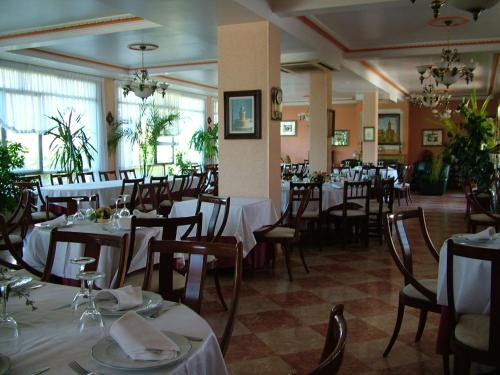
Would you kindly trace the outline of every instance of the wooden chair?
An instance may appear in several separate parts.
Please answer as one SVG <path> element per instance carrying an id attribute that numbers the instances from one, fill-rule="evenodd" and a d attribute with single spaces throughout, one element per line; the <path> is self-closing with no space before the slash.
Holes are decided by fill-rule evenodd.
<path id="1" fill-rule="evenodd" d="M 451 239 L 447 243 L 447 277 L 446 275 L 449 314 L 451 322 L 451 331 L 450 344 L 451 350 L 454 354 L 454 374 L 469 374 L 471 362 L 476 362 L 496 367 L 497 371 L 500 366 L 500 255 L 499 250 L 458 244 Z M 454 276 L 454 256 L 490 262 L 491 281 L 490 285 L 480 285 L 476 287 L 489 287 L 491 291 L 490 310 L 489 315 L 458 313 L 455 308 L 454 285 L 457 280 Z"/>
<path id="2" fill-rule="evenodd" d="M 67 184 L 72 184 L 73 182 L 72 174 L 70 173 L 51 173 L 50 176 L 51 184 L 54 185 L 62 185 L 65 183 L 64 181 L 65 179 Z"/>
<path id="3" fill-rule="evenodd" d="M 174 175 L 172 187 L 172 191 L 175 195 L 175 200 L 193 199 L 192 197 L 188 197 L 187 193 L 192 187 L 194 182 L 194 178 L 193 174 L 184 174 L 180 175 Z"/>
<path id="4" fill-rule="evenodd" d="M 118 249 L 119 253 L 119 259 L 117 265 L 117 273 L 116 282 L 113 287 L 118 288 L 124 286 L 124 282 L 126 273 L 126 265 L 128 257 L 128 234 L 122 234 L 120 237 L 115 234 L 84 233 L 69 231 L 60 231 L 55 228 L 51 232 L 48 253 L 44 271 L 41 280 L 43 281 L 60 283 L 60 278 L 52 274 L 52 269 L 57 249 L 57 243 L 76 243 L 84 245 L 84 250 L 82 256 L 95 258 L 96 262 L 87 265 L 86 270 L 95 271 L 99 262 L 102 246 L 107 246 Z"/>
<path id="5" fill-rule="evenodd" d="M 135 179 L 137 178 L 136 175 L 135 169 L 120 169 L 119 171 L 120 179 L 130 179 L 134 178 Z"/>
<path id="6" fill-rule="evenodd" d="M 160 197 L 160 192 L 162 185 L 158 183 L 139 183 L 138 186 L 138 203 L 137 208 L 141 211 L 148 212 L 159 209 Z"/>
<path id="7" fill-rule="evenodd" d="M 395 193 L 398 199 L 398 206 L 402 205 L 400 201 L 402 195 L 405 199 L 407 206 L 412 200 L 411 195 L 410 184 L 413 167 L 412 165 L 405 165 L 402 170 L 402 175 L 398 182 L 394 184 L 395 189 Z"/>
<path id="8" fill-rule="evenodd" d="M 308 206 L 312 204 L 319 206 L 311 210 L 306 210 L 303 212 L 301 220 L 308 222 L 311 226 L 315 226 L 311 232 L 316 232 L 315 236 L 318 241 L 318 247 L 321 248 L 322 225 L 323 221 L 323 183 L 305 182 L 294 182 L 290 181 L 290 191 L 293 192 L 291 196 L 292 202 L 295 206 L 299 206 L 302 199 L 302 194 L 296 194 L 297 190 L 310 189 L 311 193 L 309 199 Z M 292 206 L 291 216 L 293 220 L 294 214 L 294 210 Z"/>
<path id="9" fill-rule="evenodd" d="M 151 183 L 157 183 L 161 185 L 159 193 L 159 201 L 158 214 L 168 217 L 169 214 L 173 206 L 174 202 L 174 196 L 172 193 L 170 185 L 168 181 L 169 176 L 163 176 L 161 177 L 151 177 Z"/>
<path id="10" fill-rule="evenodd" d="M 290 253 L 293 249 L 293 245 L 300 241 L 300 229 L 301 219 L 309 200 L 310 194 L 310 189 L 301 190 L 302 198 L 298 209 L 292 222 L 290 222 L 290 214 L 293 207 L 291 197 L 292 191 L 290 191 L 288 207 L 285 212 L 276 223 L 260 228 L 253 233 L 258 242 L 266 242 L 274 245 L 279 243 L 281 245 L 285 258 L 286 265 L 290 281 L 293 281 L 290 262 Z M 304 258 L 302 247 L 299 246 L 299 252 L 302 263 L 307 273 L 310 273 Z M 275 258 L 275 251 L 272 252 L 272 266 L 274 270 Z"/>
<path id="11" fill-rule="evenodd" d="M 212 205 L 212 212 L 210 217 L 206 235 L 203 239 L 209 242 L 219 242 L 226 225 L 230 209 L 230 197 L 226 198 L 221 198 L 204 195 L 199 195 L 195 215 L 201 214 L 201 208 L 204 203 Z M 212 257 L 208 261 L 208 267 L 212 272 L 214 276 L 214 281 L 218 298 L 226 311 L 228 308 L 223 296 L 217 270 L 217 259 Z M 192 224 L 181 237 L 182 240 L 187 240 L 194 227 L 194 224 Z M 221 223 L 216 233 L 216 228 L 222 206 L 224 210 Z"/>
<path id="12" fill-rule="evenodd" d="M 207 177 L 206 173 L 202 172 L 194 172 L 196 173 L 192 173 L 192 178 L 193 180 L 191 184 L 191 188 L 187 190 L 182 193 L 182 199 L 184 200 L 193 199 L 197 199 L 199 195 L 203 192 L 203 188 L 205 184 L 206 177 Z M 196 184 L 195 183 L 195 178 L 199 178 Z"/>
<path id="13" fill-rule="evenodd" d="M 33 175 L 18 175 L 16 176 L 16 180 L 20 182 L 38 182 L 39 186 L 43 186 L 42 176 L 40 174 L 37 174 Z"/>
<path id="14" fill-rule="evenodd" d="M 356 229 L 356 235 L 361 230 L 365 245 L 367 248 L 369 241 L 368 233 L 369 213 L 370 208 L 369 203 L 371 185 L 371 181 L 356 181 L 350 182 L 344 181 L 343 203 L 329 208 L 326 213 L 327 223 L 327 228 L 329 228 L 329 222 L 331 218 L 334 221 L 336 226 L 341 228 L 343 245 L 345 246 L 347 234 L 352 233 L 352 226 Z"/>
<path id="15" fill-rule="evenodd" d="M 418 219 L 420 230 L 419 236 L 423 237 L 429 251 L 435 260 L 439 263 L 439 255 L 432 242 L 429 235 L 426 224 L 423 209 L 419 207 L 417 210 L 405 211 L 393 214 L 385 214 L 384 223 L 385 235 L 389 251 L 397 267 L 403 275 L 405 286 L 400 290 L 399 297 L 398 313 L 394 329 L 393 334 L 383 354 L 384 358 L 388 355 L 392 348 L 397 338 L 402 322 L 405 306 L 409 306 L 415 308 L 420 309 L 420 318 L 415 341 L 419 341 L 422 335 L 425 325 L 428 311 L 441 314 L 441 306 L 436 302 L 437 279 L 417 280 L 414 275 L 413 270 L 412 252 L 406 232 L 404 224 L 413 219 Z M 393 238 L 393 228 L 395 228 L 398 237 L 399 249 L 397 248 Z M 447 362 L 447 357 L 443 359 Z"/>
<path id="16" fill-rule="evenodd" d="M 487 210 L 485 207 L 486 204 L 479 200 L 475 193 L 468 193 L 466 196 L 469 214 L 467 216 L 468 232 L 475 233 L 477 230 L 477 226 L 494 226 L 497 232 L 500 227 L 500 215 Z M 487 196 L 488 207 L 491 200 L 491 196 Z"/>
<path id="17" fill-rule="evenodd" d="M 84 183 L 91 182 L 95 182 L 95 177 L 93 172 L 91 171 L 87 172 L 80 172 L 76 173 L 76 179 L 78 183 Z"/>
<path id="18" fill-rule="evenodd" d="M 100 181 L 106 181 L 113 180 L 117 180 L 118 178 L 115 170 L 110 170 L 108 171 L 99 171 L 99 175 Z"/>
<path id="19" fill-rule="evenodd" d="M 313 370 L 307 373 L 307 375 L 333 375 L 337 374 L 340 368 L 342 361 L 347 339 L 347 326 L 346 321 L 343 315 L 343 310 L 344 306 L 342 304 L 338 305 L 334 305 L 331 311 L 325 343 L 319 365 Z M 295 372 L 289 375 L 297 375 Z"/>
<path id="20" fill-rule="evenodd" d="M 135 178 L 131 179 L 125 178 L 122 181 L 122 186 L 120 191 L 120 195 L 128 194 L 126 206 L 131 213 L 133 211 L 138 203 L 138 196 L 137 198 L 139 184 L 144 183 L 144 178 Z M 132 187 L 132 190 L 130 191 L 129 187 Z M 123 202 L 120 206 L 123 207 Z"/>
<path id="21" fill-rule="evenodd" d="M 394 190 L 394 179 L 390 178 L 391 179 L 382 178 L 382 174 L 375 176 L 375 186 L 372 190 L 375 194 L 374 198 L 370 200 L 370 206 L 369 215 L 370 219 L 369 224 L 369 232 L 374 236 L 379 238 L 380 244 L 382 244 L 384 231 L 383 226 L 383 219 L 386 214 L 393 212 Z"/>
<path id="22" fill-rule="evenodd" d="M 46 202 L 47 208 L 45 212 L 47 221 L 54 216 L 60 216 L 64 214 L 68 216 L 76 213 L 77 209 L 77 202 L 72 198 L 82 198 L 80 202 L 94 202 L 94 207 L 99 208 L 99 194 L 95 194 L 90 197 L 86 196 L 75 196 L 55 197 L 51 197 L 47 196 L 45 200 Z"/>
<path id="23" fill-rule="evenodd" d="M 151 277 L 153 273 L 154 261 L 156 253 L 160 253 L 160 263 L 159 274 L 162 280 L 165 277 L 171 280 L 173 271 L 173 257 L 176 252 L 189 254 L 189 258 L 188 267 L 186 275 L 186 285 L 181 301 L 196 312 L 200 314 L 203 298 L 203 289 L 207 266 L 207 256 L 213 256 L 218 259 L 232 259 L 234 264 L 233 291 L 227 321 L 220 343 L 221 351 L 224 356 L 227 352 L 228 348 L 234 326 L 236 314 L 239 303 L 242 274 L 243 253 L 242 248 L 242 244 L 232 245 L 210 242 L 172 241 L 162 241 L 152 240 L 149 245 L 146 273 L 143 289 L 147 290 L 151 282 Z"/>
<path id="24" fill-rule="evenodd" d="M 47 206 L 45 201 L 42 195 L 40 185 L 38 181 L 19 181 L 12 184 L 16 188 L 21 192 L 28 190 L 33 193 L 32 198 L 30 204 L 31 207 L 30 212 L 30 217 L 29 224 L 34 224 L 48 220 L 47 219 Z M 49 219 L 56 218 L 54 214 L 49 212 Z"/>

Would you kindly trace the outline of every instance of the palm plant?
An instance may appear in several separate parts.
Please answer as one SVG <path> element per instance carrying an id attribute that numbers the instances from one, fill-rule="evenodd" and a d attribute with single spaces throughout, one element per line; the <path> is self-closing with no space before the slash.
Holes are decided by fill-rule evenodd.
<path id="1" fill-rule="evenodd" d="M 6 213 L 13 209 L 16 205 L 16 192 L 12 184 L 15 179 L 16 175 L 12 170 L 22 168 L 24 165 L 24 153 L 27 152 L 20 143 L 15 143 L 4 141 L 0 141 L 0 213 Z"/>
<path id="2" fill-rule="evenodd" d="M 204 129 L 197 130 L 193 135 L 188 146 L 199 152 L 203 153 L 205 159 L 209 162 L 215 161 L 218 156 L 218 125 L 216 122 L 213 127 L 208 126 L 206 130 Z"/>
<path id="3" fill-rule="evenodd" d="M 87 160 L 89 167 L 94 159 L 93 155 L 97 151 L 90 142 L 90 138 L 86 134 L 84 130 L 84 126 L 79 124 L 83 115 L 79 114 L 73 117 L 73 110 L 70 111 L 66 119 L 58 109 L 58 116 L 47 116 L 53 121 L 58 124 L 45 132 L 44 135 L 51 135 L 53 138 L 49 146 L 50 151 L 53 151 L 52 167 L 70 173 L 83 172 L 83 157 Z"/>

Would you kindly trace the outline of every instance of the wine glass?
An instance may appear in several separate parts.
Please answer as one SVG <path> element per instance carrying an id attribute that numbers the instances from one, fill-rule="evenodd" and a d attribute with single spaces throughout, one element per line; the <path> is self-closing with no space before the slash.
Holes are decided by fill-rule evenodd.
<path id="1" fill-rule="evenodd" d="M 119 229 L 119 219 L 120 217 L 118 209 L 118 205 L 121 199 L 121 196 L 117 196 L 119 197 L 115 199 L 115 210 L 113 214 L 111 216 L 111 227 L 114 229 Z"/>
<path id="2" fill-rule="evenodd" d="M 119 197 L 122 197 L 123 201 L 123 207 L 119 212 L 119 217 L 126 217 L 130 216 L 130 212 L 127 207 L 126 205 L 128 194 L 124 194 Z"/>
<path id="3" fill-rule="evenodd" d="M 75 214 L 73 215 L 73 219 L 75 222 L 79 221 L 83 221 L 85 218 L 81 211 L 80 210 L 80 201 L 84 198 L 82 197 L 73 197 L 75 198 L 71 198 L 77 203 L 77 208 Z"/>
<path id="4" fill-rule="evenodd" d="M 17 351 L 19 335 L 18 326 L 15 319 L 7 313 L 7 302 L 11 284 L 15 283 L 18 279 L 17 277 L 9 275 L 5 275 L 0 281 L 0 290 L 2 301 L 2 305 L 0 317 L 0 347 L 3 354 L 13 354 Z"/>
<path id="5" fill-rule="evenodd" d="M 105 333 L 105 328 L 101 313 L 97 310 L 92 292 L 94 284 L 94 281 L 104 277 L 103 273 L 95 271 L 84 271 L 79 273 L 77 277 L 86 283 L 88 296 L 87 305 L 80 318 L 78 324 L 80 333 L 87 332 L 91 330 L 93 334 L 97 334 L 97 336 L 103 336 Z"/>
<path id="6" fill-rule="evenodd" d="M 81 279 L 80 289 L 75 295 L 71 304 L 71 309 L 75 311 L 77 310 L 79 305 L 85 301 L 83 300 L 88 298 L 88 291 L 85 287 L 85 280 Z M 80 257 L 76 258 L 70 259 L 70 263 L 80 265 L 80 273 L 84 272 L 86 264 L 90 264 L 95 262 L 95 258 L 89 257 Z"/>
<path id="7" fill-rule="evenodd" d="M 88 221 L 92 221 L 92 217 L 94 216 L 95 212 L 94 204 L 92 198 L 96 195 L 92 195 L 88 197 L 89 203 L 89 208 L 86 209 L 85 213 L 85 217 Z"/>

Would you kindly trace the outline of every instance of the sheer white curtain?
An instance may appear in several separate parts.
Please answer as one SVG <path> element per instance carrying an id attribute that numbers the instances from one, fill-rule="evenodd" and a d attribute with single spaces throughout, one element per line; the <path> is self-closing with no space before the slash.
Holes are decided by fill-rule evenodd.
<path id="1" fill-rule="evenodd" d="M 18 134 L 42 134 L 56 124 L 47 117 L 57 115 L 58 109 L 63 114 L 71 109 L 76 113 L 82 115 L 81 123 L 85 128 L 85 132 L 98 152 L 94 159 L 92 169 L 96 170 L 106 166 L 107 162 L 105 128 L 102 124 L 102 79 L 92 77 L 79 74 L 52 70 L 23 64 L 0 62 L 0 127 Z M 46 144 L 43 149 L 47 151 Z M 44 159 L 50 155 L 44 155 Z"/>

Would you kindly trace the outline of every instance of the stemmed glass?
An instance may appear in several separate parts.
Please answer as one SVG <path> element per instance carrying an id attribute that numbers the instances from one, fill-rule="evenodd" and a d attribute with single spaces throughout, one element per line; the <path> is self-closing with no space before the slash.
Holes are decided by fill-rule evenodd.
<path id="1" fill-rule="evenodd" d="M 93 202 L 92 197 L 93 199 L 94 195 L 92 195 L 88 197 L 89 199 L 89 208 L 86 209 L 85 214 L 85 218 L 90 221 L 91 221 L 94 214 L 95 214 L 95 210 L 93 206 Z"/>
<path id="2" fill-rule="evenodd" d="M 121 199 L 121 196 L 118 196 L 115 201 L 115 210 L 113 214 L 111 216 L 111 227 L 114 229 L 118 229 L 119 227 L 119 219 L 120 217 L 118 209 L 118 205 Z"/>
<path id="3" fill-rule="evenodd" d="M 7 302 L 10 285 L 16 282 L 19 278 L 12 276 L 14 277 L 7 277 L 0 279 L 0 290 L 2 301 L 2 305 L 0 319 L 0 347 L 4 354 L 11 354 L 16 352 L 18 343 L 19 333 L 15 319 L 7 313 Z"/>
<path id="4" fill-rule="evenodd" d="M 75 222 L 79 221 L 83 221 L 85 218 L 81 211 L 80 210 L 80 201 L 84 198 L 82 197 L 74 197 L 76 198 L 71 198 L 76 201 L 77 205 L 77 208 L 75 214 L 73 215 L 73 219 Z"/>
<path id="5" fill-rule="evenodd" d="M 120 196 L 123 200 L 123 207 L 119 212 L 119 217 L 126 217 L 130 216 L 130 212 L 127 207 L 126 205 L 128 194 L 124 194 Z"/>
<path id="6" fill-rule="evenodd" d="M 101 313 L 97 309 L 95 305 L 95 301 L 92 292 L 94 284 L 94 281 L 104 277 L 103 273 L 95 271 L 84 271 L 79 273 L 77 277 L 83 281 L 86 282 L 88 290 L 87 291 L 88 295 L 87 306 L 83 312 L 79 320 L 79 332 L 82 333 L 85 331 L 93 330 L 97 330 L 97 335 L 104 335 L 105 333 L 104 324 Z"/>
<path id="7" fill-rule="evenodd" d="M 85 281 L 81 278 L 81 283 L 80 290 L 76 293 L 74 297 L 71 305 L 71 309 L 75 311 L 77 310 L 79 305 L 85 301 L 83 300 L 89 298 L 88 291 L 85 287 Z M 83 273 L 87 264 L 95 263 L 95 258 L 89 257 L 80 257 L 76 258 L 70 259 L 70 263 L 80 265 L 80 273 Z"/>

